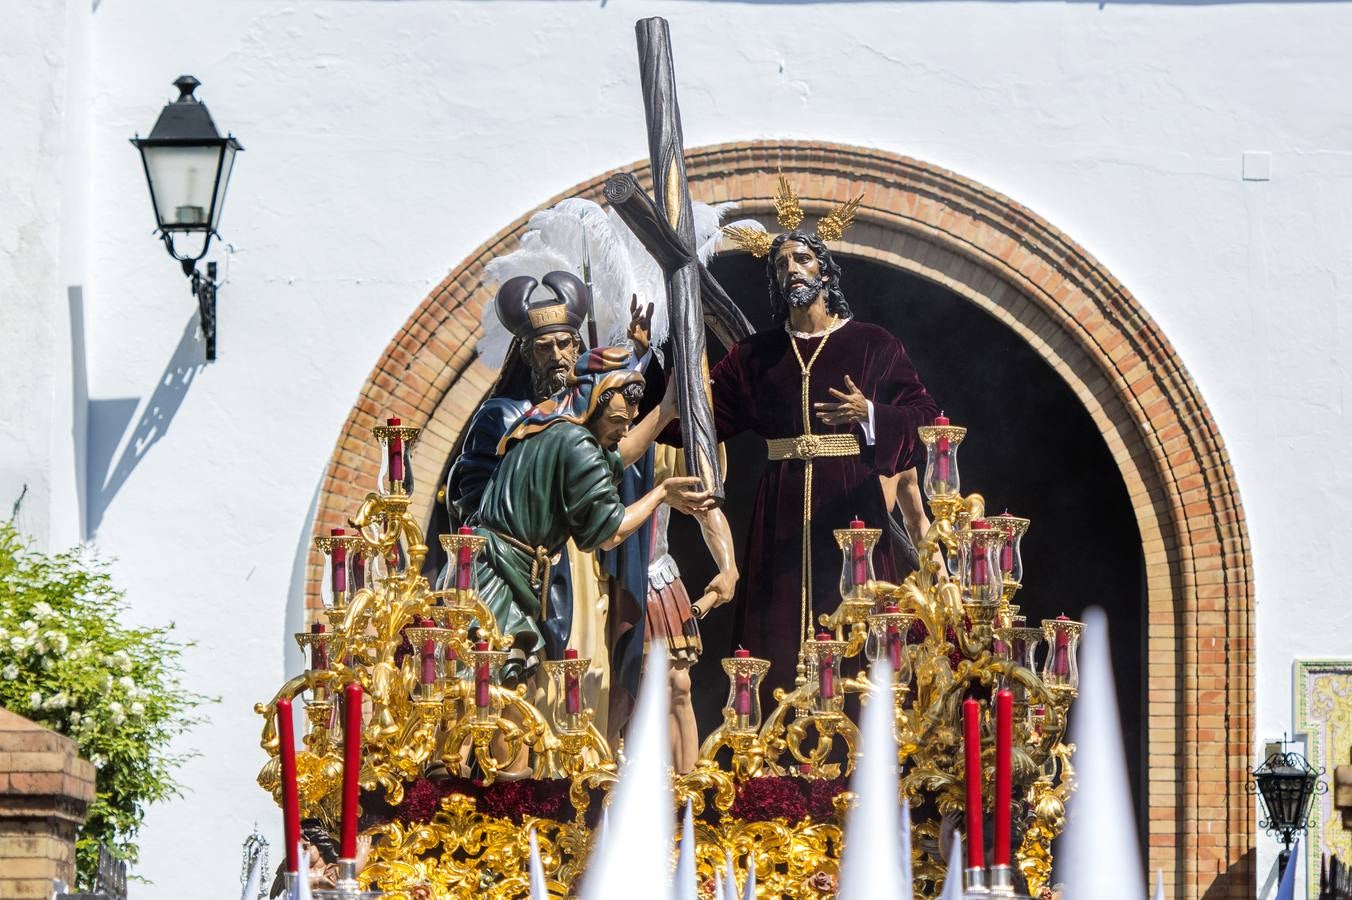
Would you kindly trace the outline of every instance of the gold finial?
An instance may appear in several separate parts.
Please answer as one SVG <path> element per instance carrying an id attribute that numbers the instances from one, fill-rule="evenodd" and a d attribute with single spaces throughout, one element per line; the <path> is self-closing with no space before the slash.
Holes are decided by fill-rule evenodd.
<path id="1" fill-rule="evenodd" d="M 784 175 L 780 173 L 778 177 L 779 188 L 774 203 L 778 224 L 787 231 L 793 231 L 801 224 L 804 214 L 797 195 Z"/>
<path id="2" fill-rule="evenodd" d="M 818 222 L 816 230 L 817 236 L 825 241 L 835 241 L 840 239 L 845 231 L 853 222 L 857 210 L 863 198 L 863 193 L 837 206 Z"/>

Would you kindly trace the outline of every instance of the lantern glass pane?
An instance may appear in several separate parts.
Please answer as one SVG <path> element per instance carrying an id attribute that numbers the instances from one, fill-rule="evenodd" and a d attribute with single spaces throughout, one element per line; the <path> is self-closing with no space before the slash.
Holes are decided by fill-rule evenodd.
<path id="1" fill-rule="evenodd" d="M 224 205 L 224 200 L 236 153 L 236 148 L 228 142 L 222 149 L 221 170 L 212 206 L 213 211 L 211 224 L 213 232 L 217 230 Z"/>
<path id="2" fill-rule="evenodd" d="M 142 148 L 145 160 L 161 229 L 195 229 L 206 230 L 209 226 L 217 169 L 221 161 L 221 146 L 202 147 L 168 146 Z"/>

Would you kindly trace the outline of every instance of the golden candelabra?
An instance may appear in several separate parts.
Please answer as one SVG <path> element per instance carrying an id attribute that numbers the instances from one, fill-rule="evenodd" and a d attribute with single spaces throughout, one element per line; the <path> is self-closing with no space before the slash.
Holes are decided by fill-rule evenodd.
<path id="1" fill-rule="evenodd" d="M 986 518 L 982 496 L 959 493 L 956 451 L 967 431 L 942 421 L 919 431 L 927 450 L 925 489 L 934 518 L 919 547 L 920 568 L 898 585 L 874 579 L 871 554 L 882 533 L 857 521 L 834 532 L 843 555 L 839 608 L 819 617 L 820 633 L 803 643 L 798 683 L 773 693 L 774 707 L 763 717 L 758 689 L 771 664 L 741 651 L 722 662 L 730 684 L 722 722 L 703 742 L 695 769 L 672 779 L 678 809 L 690 801 L 696 814 L 696 861 L 702 880 L 722 868 L 729 853 L 742 874 L 754 856 L 760 897 L 812 898 L 833 895 L 841 844 L 841 816 L 853 797 L 839 788 L 854 766 L 856 701 L 893 704 L 901 796 L 913 809 L 913 867 L 919 896 L 936 896 L 944 879 L 947 831 L 960 825 L 966 802 L 961 702 L 1009 688 L 1014 697 L 1015 864 L 1032 896 L 1038 896 L 1051 876 L 1051 841 L 1061 832 L 1073 775 L 1065 733 L 1068 708 L 1077 691 L 1076 653 L 1082 625 L 1062 617 L 1030 626 L 1013 603 L 1023 578 L 1020 544 L 1029 520 L 1008 515 Z M 506 687 L 500 680 L 510 643 L 478 595 L 473 568 L 486 539 L 466 529 L 439 538 L 450 560 L 437 586 L 419 574 L 428 547 L 411 514 L 408 458 L 419 431 L 394 421 L 373 430 L 383 458 L 377 490 L 369 493 L 347 526 L 314 540 L 325 561 L 324 620 L 296 637 L 311 665 L 255 710 L 264 718 L 261 746 L 270 755 L 257 780 L 281 801 L 277 700 L 304 696 L 308 729 L 296 761 L 300 814 L 334 832 L 339 816 L 342 773 L 341 688 L 359 682 L 365 691 L 360 776 L 364 833 L 372 841 L 357 880 L 396 897 L 528 897 L 529 830 L 536 832 L 551 896 L 568 896 L 586 864 L 598 811 L 617 775 L 616 754 L 595 726 L 578 686 L 591 666 L 588 659 L 545 660 L 534 683 Z M 827 798 L 810 809 L 772 817 L 746 812 L 755 787 Z M 994 774 L 994 719 L 987 709 L 983 726 L 983 792 L 989 810 Z M 874 685 L 863 662 L 887 656 L 892 683 Z M 527 786 L 550 796 L 552 805 L 524 802 Z M 1036 653 L 1044 643 L 1047 657 L 1039 672 Z"/>

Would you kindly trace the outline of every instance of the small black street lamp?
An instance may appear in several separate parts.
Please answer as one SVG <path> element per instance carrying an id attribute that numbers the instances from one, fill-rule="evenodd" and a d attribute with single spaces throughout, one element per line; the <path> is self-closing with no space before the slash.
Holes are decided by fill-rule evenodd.
<path id="1" fill-rule="evenodd" d="M 1297 833 L 1303 831 L 1308 827 L 1313 796 L 1327 792 L 1327 785 L 1318 779 L 1325 773 L 1322 768 L 1317 770 L 1299 753 L 1285 751 L 1286 741 L 1282 740 L 1282 750 L 1271 754 L 1252 774 L 1252 779 L 1247 786 L 1250 793 L 1256 793 L 1260 796 L 1266 817 L 1259 825 L 1280 838 L 1284 846 L 1279 856 L 1278 876 L 1279 882 L 1290 860 L 1292 843 Z"/>
<path id="2" fill-rule="evenodd" d="M 181 263 L 184 274 L 191 278 L 191 290 L 198 301 L 207 361 L 215 360 L 216 314 L 216 263 L 207 263 L 205 276 L 198 272 L 196 263 L 205 255 L 218 226 L 236 153 L 243 148 L 232 134 L 221 138 L 205 105 L 192 95 L 201 82 L 186 74 L 173 82 L 180 92 L 178 99 L 165 106 L 148 137 L 130 139 L 140 152 L 151 195 L 159 233 L 169 254 Z M 202 235 L 202 245 L 194 256 L 175 247 L 175 235 Z"/>

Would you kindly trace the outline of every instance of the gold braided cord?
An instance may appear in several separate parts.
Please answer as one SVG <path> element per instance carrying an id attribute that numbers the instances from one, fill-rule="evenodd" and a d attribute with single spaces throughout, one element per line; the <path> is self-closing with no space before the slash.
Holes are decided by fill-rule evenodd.
<path id="1" fill-rule="evenodd" d="M 800 616 L 800 631 L 804 641 L 811 639 L 812 601 L 811 541 L 810 528 L 812 508 L 813 476 L 813 458 L 804 459 L 804 495 L 802 525 L 802 586 Z M 801 372 L 801 404 L 804 436 L 812 434 L 809 395 L 811 369 L 822 352 L 839 318 L 834 315 L 819 344 L 805 364 L 794 335 L 789 334 L 790 343 Z"/>

